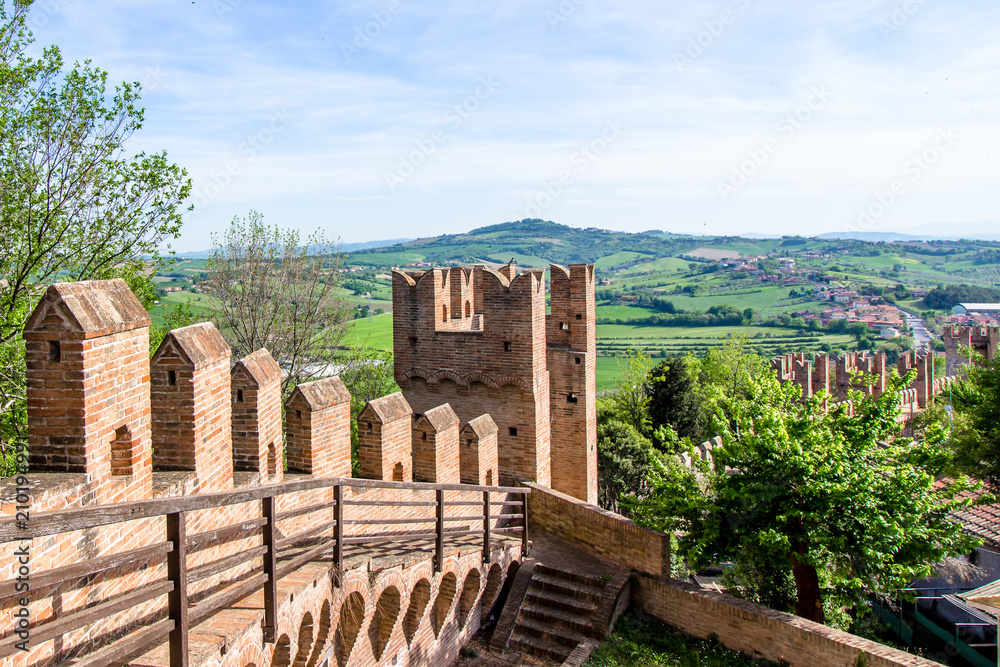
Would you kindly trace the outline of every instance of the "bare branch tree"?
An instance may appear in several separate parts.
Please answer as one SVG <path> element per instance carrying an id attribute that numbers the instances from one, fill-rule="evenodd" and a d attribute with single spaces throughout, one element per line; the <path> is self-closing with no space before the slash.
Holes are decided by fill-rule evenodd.
<path id="1" fill-rule="evenodd" d="M 206 266 L 214 299 L 213 319 L 238 358 L 263 347 L 268 349 L 286 373 L 282 392 L 287 396 L 296 385 L 335 372 L 333 365 L 348 321 L 349 304 L 337 294 L 344 260 L 337 247 L 318 232 L 301 242 L 299 232 L 266 225 L 259 213 L 251 211 L 246 221 L 235 217 L 221 243 L 217 240 Z"/>

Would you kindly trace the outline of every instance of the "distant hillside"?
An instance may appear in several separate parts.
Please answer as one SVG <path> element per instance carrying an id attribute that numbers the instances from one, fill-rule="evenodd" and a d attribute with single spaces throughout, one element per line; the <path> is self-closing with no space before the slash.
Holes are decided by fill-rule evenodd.
<path id="1" fill-rule="evenodd" d="M 379 248 L 407 242 L 412 239 L 407 238 L 392 239 L 355 243 L 341 244 L 341 251 L 345 253 L 350 253 L 362 250 Z M 213 251 L 209 250 L 196 251 L 182 252 L 177 253 L 178 258 L 187 259 L 207 259 Z"/>

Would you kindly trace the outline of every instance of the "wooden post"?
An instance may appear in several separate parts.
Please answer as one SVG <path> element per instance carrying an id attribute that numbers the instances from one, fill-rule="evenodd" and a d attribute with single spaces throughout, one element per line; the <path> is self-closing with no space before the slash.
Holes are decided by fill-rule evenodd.
<path id="1" fill-rule="evenodd" d="M 275 514 L 275 497 L 271 496 L 261 499 L 262 515 L 268 522 L 263 526 L 263 545 L 267 549 L 263 557 L 263 573 L 268 577 L 263 586 L 264 611 L 263 642 L 273 644 L 276 640 L 276 620 L 277 598 L 276 564 L 277 558 L 275 547 L 276 537 Z"/>
<path id="2" fill-rule="evenodd" d="M 484 525 L 483 564 L 489 563 L 491 556 L 491 518 L 490 495 L 490 491 L 483 491 L 484 518 Z"/>
<path id="3" fill-rule="evenodd" d="M 444 548 L 444 492 L 441 488 L 436 491 L 436 538 L 435 561 L 435 572 L 443 572 Z"/>
<path id="4" fill-rule="evenodd" d="M 166 515 L 167 540 L 172 544 L 173 550 L 167 555 L 167 573 L 174 589 L 168 594 L 168 612 L 170 620 L 174 621 L 174 626 L 169 635 L 169 643 L 170 667 L 188 667 L 189 650 L 188 645 L 189 627 L 188 623 L 187 566 L 186 560 L 187 552 L 185 517 L 183 511 Z"/>
<path id="5" fill-rule="evenodd" d="M 334 530 L 335 541 L 334 550 L 334 564 L 335 568 L 334 577 L 334 582 L 337 587 L 341 586 L 343 582 L 344 513 L 343 510 L 343 486 L 338 484 L 334 488 L 334 497 L 336 504 L 334 510 L 334 519 L 335 523 Z"/>
<path id="6" fill-rule="evenodd" d="M 522 558 L 526 558 L 529 552 L 528 531 L 528 510 L 527 493 L 522 493 L 522 545 L 521 549 L 522 553 Z"/>

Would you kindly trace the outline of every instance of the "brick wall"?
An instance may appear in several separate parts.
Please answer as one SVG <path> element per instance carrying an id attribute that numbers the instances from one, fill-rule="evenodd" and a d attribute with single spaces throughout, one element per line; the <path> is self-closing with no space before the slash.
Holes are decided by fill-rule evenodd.
<path id="1" fill-rule="evenodd" d="M 281 369 L 267 350 L 261 349 L 238 361 L 231 370 L 232 440 L 234 470 L 253 472 L 266 476 L 269 481 L 276 483 L 281 481 L 283 469 L 283 447 L 281 385 Z"/>
<path id="2" fill-rule="evenodd" d="M 451 406 L 447 403 L 427 411 L 415 419 L 413 425 L 413 479 L 419 482 L 460 483 L 459 420 Z"/>
<path id="3" fill-rule="evenodd" d="M 668 535 L 641 528 L 624 517 L 550 489 L 535 484 L 525 483 L 532 491 L 528 496 L 529 525 L 534 529 L 541 529 L 567 542 L 578 546 L 625 569 L 634 570 L 660 578 L 669 576 L 669 555 L 670 543 Z"/>
<path id="4" fill-rule="evenodd" d="M 202 323 L 170 331 L 151 360 L 151 395 L 153 455 L 153 468 L 159 470 L 193 470 L 197 476 L 197 489 L 201 491 L 232 489 L 233 466 L 231 429 L 232 425 L 230 349 L 212 323 Z"/>
<path id="5" fill-rule="evenodd" d="M 551 264 L 551 312 L 547 317 L 547 361 L 550 379 L 551 455 L 551 488 L 590 503 L 597 503 L 596 400 L 596 328 L 593 265 L 571 265 L 569 269 Z"/>
<path id="6" fill-rule="evenodd" d="M 498 482 L 497 427 L 490 415 L 486 414 L 472 420 L 463 426 L 459 437 L 460 447 L 460 475 L 462 483 L 491 486 Z"/>
<path id="7" fill-rule="evenodd" d="M 682 582 L 667 582 L 639 576 L 638 585 L 633 590 L 633 602 L 653 616 L 692 635 L 703 638 L 714 633 L 726 647 L 776 662 L 786 662 L 792 667 L 850 667 L 863 650 L 871 667 L 931 667 L 940 664 L 789 614 L 774 611 L 758 605 Z"/>
<path id="8" fill-rule="evenodd" d="M 286 402 L 287 470 L 310 474 L 317 477 L 349 477 L 351 473 L 350 395 L 338 376 L 298 385 Z"/>
<path id="9" fill-rule="evenodd" d="M 414 412 L 421 413 L 448 402 L 462 421 L 469 421 L 485 412 L 491 414 L 497 425 L 501 480 L 530 479 L 549 485 L 551 477 L 549 394 L 549 377 L 546 358 L 544 273 L 537 269 L 510 276 L 482 267 L 460 269 L 435 269 L 424 272 L 393 272 L 393 286 L 395 378 Z M 452 319 L 452 298 L 461 293 L 462 317 Z M 471 301 L 472 312 L 465 318 L 465 306 Z M 508 267 L 505 272 L 512 275 L 515 267 Z"/>
<path id="10" fill-rule="evenodd" d="M 388 481 L 413 481 L 412 428 L 412 410 L 401 392 L 373 400 L 363 409 L 358 418 L 359 459 L 360 477 Z"/>

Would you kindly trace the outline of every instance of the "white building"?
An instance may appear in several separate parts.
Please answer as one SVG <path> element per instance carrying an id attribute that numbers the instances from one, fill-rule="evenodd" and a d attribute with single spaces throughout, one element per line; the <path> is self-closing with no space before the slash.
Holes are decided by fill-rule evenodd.
<path id="1" fill-rule="evenodd" d="M 981 314 L 993 317 L 1000 317 L 1000 303 L 960 303 L 953 307 L 952 312 L 956 315 L 963 315 Z"/>

